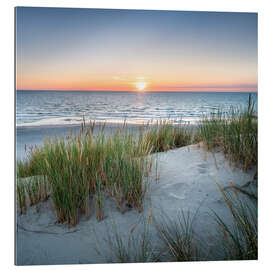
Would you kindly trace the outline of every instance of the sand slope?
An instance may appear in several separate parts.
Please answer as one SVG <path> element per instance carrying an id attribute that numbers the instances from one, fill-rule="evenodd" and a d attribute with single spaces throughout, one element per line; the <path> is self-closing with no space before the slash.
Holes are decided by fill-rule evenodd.
<path id="1" fill-rule="evenodd" d="M 63 264 L 86 263 L 102 263 L 106 262 L 105 256 L 109 250 L 107 243 L 103 240 L 112 229 L 112 224 L 116 224 L 117 230 L 123 235 L 129 235 L 131 228 L 135 229 L 133 233 L 141 234 L 143 227 L 143 220 L 147 220 L 150 212 L 158 220 L 164 213 L 172 219 L 176 218 L 179 211 L 188 211 L 192 214 L 197 213 L 194 227 L 196 234 L 208 243 L 210 253 L 215 244 L 216 226 L 210 214 L 212 209 L 229 222 L 231 221 L 231 216 L 213 178 L 220 183 L 222 187 L 230 186 L 230 182 L 240 186 L 253 179 L 254 172 L 243 173 L 240 169 L 232 167 L 221 153 L 210 153 L 197 145 L 193 145 L 162 153 L 154 154 L 158 159 L 159 180 L 155 181 L 156 175 L 154 168 L 149 180 L 149 189 L 144 202 L 144 211 L 139 214 L 136 209 L 132 209 L 124 214 L 120 213 L 112 199 L 106 198 L 104 211 L 105 219 L 99 223 L 94 216 L 94 210 L 92 204 L 92 217 L 87 221 L 82 216 L 78 225 L 73 228 L 69 228 L 65 225 L 55 223 L 56 219 L 50 200 L 35 207 L 28 208 L 27 214 L 17 217 L 16 260 L 18 265 L 41 264 Z M 150 224 L 153 242 L 158 241 L 157 232 L 154 226 Z M 96 251 L 96 247 L 104 252 L 104 256 L 99 255 Z M 248 188 L 256 192 L 256 185 L 251 184 Z"/>

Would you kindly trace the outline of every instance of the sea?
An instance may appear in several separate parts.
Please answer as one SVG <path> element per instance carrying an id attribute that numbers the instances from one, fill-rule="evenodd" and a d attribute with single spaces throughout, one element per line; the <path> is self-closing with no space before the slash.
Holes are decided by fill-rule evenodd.
<path id="1" fill-rule="evenodd" d="M 171 119 L 173 123 L 186 122 L 193 124 L 197 122 L 204 116 L 210 114 L 216 110 L 229 111 L 232 107 L 241 109 L 247 105 L 249 93 L 245 92 L 159 92 L 132 92 L 102 91 L 36 91 L 16 90 L 16 127 L 33 126 L 59 126 L 80 124 L 83 118 L 87 121 L 92 120 L 109 123 L 121 123 L 125 121 L 126 123 L 139 124 L 164 119 Z M 257 93 L 251 93 L 252 97 L 256 104 L 255 109 L 257 109 Z"/>

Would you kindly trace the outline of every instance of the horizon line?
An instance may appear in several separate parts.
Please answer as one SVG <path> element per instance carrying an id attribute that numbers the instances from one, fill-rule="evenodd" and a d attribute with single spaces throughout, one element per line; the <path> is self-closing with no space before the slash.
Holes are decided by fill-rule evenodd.
<path id="1" fill-rule="evenodd" d="M 173 92 L 186 92 L 184 93 L 191 92 L 205 92 L 209 93 L 210 92 L 217 93 L 222 92 L 227 93 L 225 92 L 232 93 L 249 93 L 247 92 L 254 93 L 258 93 L 258 89 L 254 90 L 250 89 L 242 90 L 168 90 L 145 90 L 141 91 L 135 90 L 105 90 L 85 89 L 75 89 L 77 90 L 71 89 L 15 89 L 15 91 L 45 91 L 50 92 L 48 91 L 69 92 L 133 92 L 137 93 L 152 92 L 160 92 L 164 93 L 168 92 L 172 93 Z"/>

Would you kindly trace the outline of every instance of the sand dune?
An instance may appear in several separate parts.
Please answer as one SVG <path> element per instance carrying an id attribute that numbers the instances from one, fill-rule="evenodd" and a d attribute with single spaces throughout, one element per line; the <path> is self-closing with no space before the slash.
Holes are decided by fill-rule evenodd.
<path id="1" fill-rule="evenodd" d="M 140 234 L 144 228 L 143 220 L 147 220 L 150 214 L 158 221 L 165 214 L 171 219 L 176 218 L 179 211 L 189 212 L 194 215 L 197 211 L 194 227 L 194 231 L 200 238 L 208 243 L 209 252 L 215 249 L 216 226 L 211 215 L 212 209 L 230 223 L 231 216 L 221 194 L 216 185 L 215 180 L 224 188 L 229 189 L 230 181 L 235 185 L 242 186 L 253 179 L 254 171 L 244 173 L 241 169 L 233 167 L 221 152 L 213 153 L 205 151 L 202 146 L 192 145 L 162 153 L 155 154 L 158 160 L 158 180 L 156 180 L 156 171 L 154 167 L 149 179 L 149 187 L 144 202 L 144 209 L 142 213 L 138 213 L 136 209 L 131 209 L 122 215 L 111 198 L 106 198 L 104 211 L 105 219 L 100 222 L 95 219 L 93 205 L 91 209 L 92 217 L 87 222 L 83 216 L 76 227 L 70 228 L 64 224 L 56 224 L 55 214 L 50 200 L 44 203 L 29 208 L 26 215 L 18 215 L 17 222 L 17 251 L 16 261 L 18 265 L 41 264 L 64 264 L 87 263 L 104 263 L 106 255 L 110 250 L 104 239 L 112 229 L 112 225 L 116 224 L 118 232 L 128 237 L 129 233 Z M 150 222 L 150 231 L 152 235 L 152 241 L 158 243 L 157 231 L 154 225 Z M 255 181 L 244 190 L 257 192 L 257 187 Z M 97 253 L 96 248 L 103 251 L 103 256 Z M 246 195 L 239 193 L 241 197 Z"/>

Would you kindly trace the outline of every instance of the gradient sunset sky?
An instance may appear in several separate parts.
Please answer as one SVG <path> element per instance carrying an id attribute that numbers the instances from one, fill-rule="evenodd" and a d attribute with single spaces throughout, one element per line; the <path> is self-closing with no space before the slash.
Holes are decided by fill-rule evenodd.
<path id="1" fill-rule="evenodd" d="M 143 85 L 146 91 L 257 91 L 257 13 L 231 13 L 129 10 L 84 9 L 16 7 L 16 89 L 27 90 L 100 90 L 139 91 L 138 86 Z"/>

